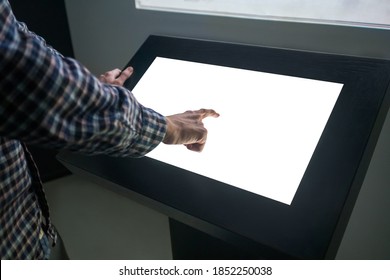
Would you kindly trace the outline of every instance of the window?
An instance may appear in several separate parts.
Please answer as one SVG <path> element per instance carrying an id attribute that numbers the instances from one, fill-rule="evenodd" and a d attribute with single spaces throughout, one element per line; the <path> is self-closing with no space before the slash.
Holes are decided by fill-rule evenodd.
<path id="1" fill-rule="evenodd" d="M 365 26 L 390 29 L 390 0 L 321 0 L 316 1 L 308 0 L 135 0 L 136 8 L 153 10 L 201 14 L 247 18 L 272 20 L 322 23 L 342 25 Z"/>

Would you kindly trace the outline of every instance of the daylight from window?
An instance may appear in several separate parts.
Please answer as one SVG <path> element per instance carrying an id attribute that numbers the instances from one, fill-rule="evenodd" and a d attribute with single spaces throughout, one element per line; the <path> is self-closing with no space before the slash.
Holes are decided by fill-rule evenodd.
<path id="1" fill-rule="evenodd" d="M 137 9 L 145 9 L 165 11 L 215 15 L 260 19 L 322 23 L 343 25 L 366 26 L 390 29 L 390 0 L 319 0 L 315 1 L 309 0 L 135 0 Z"/>

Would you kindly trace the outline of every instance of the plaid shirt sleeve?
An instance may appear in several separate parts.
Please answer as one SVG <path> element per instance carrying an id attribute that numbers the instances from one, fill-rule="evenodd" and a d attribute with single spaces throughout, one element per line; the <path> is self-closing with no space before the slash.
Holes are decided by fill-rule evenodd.
<path id="1" fill-rule="evenodd" d="M 102 83 L 76 60 L 64 57 L 46 45 L 43 39 L 28 31 L 24 24 L 17 22 L 8 6 L 1 4 L 0 33 L 0 72 L 2 76 L 0 80 L 0 135 L 12 139 L 17 139 L 30 144 L 37 144 L 60 149 L 66 149 L 91 154 L 97 154 L 102 153 L 115 156 L 143 156 L 157 146 L 162 140 L 166 131 L 166 125 L 165 118 L 156 112 L 139 104 L 130 91 L 125 88 Z"/>
<path id="2" fill-rule="evenodd" d="M 43 213 L 39 199 L 44 200 L 44 195 L 39 195 L 37 190 L 41 189 L 41 184 L 34 179 L 37 171 L 27 162 L 28 157 L 20 141 L 28 143 L 92 154 L 102 153 L 115 156 L 143 156 L 161 142 L 166 132 L 166 123 L 164 117 L 152 110 L 142 106 L 127 89 L 102 83 L 78 62 L 70 58 L 66 58 L 48 46 L 42 38 L 29 31 L 25 25 L 16 21 L 9 4 L 7 0 L 0 0 L 0 255 L 1 259 L 47 259 L 50 253 L 48 232 L 44 231 L 43 223 L 49 221 L 48 213 Z"/>

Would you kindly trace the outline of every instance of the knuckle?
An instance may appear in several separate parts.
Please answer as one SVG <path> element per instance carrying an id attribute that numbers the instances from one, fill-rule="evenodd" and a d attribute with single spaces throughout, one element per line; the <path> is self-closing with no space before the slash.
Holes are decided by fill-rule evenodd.
<path id="1" fill-rule="evenodd" d="M 200 129 L 200 131 L 203 137 L 207 136 L 208 132 L 208 131 L 203 125 Z"/>

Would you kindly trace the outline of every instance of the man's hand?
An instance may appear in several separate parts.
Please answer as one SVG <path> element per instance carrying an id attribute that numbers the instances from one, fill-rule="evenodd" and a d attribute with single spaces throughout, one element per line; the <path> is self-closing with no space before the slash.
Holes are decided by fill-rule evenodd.
<path id="1" fill-rule="evenodd" d="M 133 71 L 134 71 L 132 67 L 128 67 L 122 71 L 120 69 L 116 69 L 109 71 L 104 74 L 100 75 L 99 80 L 101 82 L 110 84 L 114 85 L 123 86 L 124 82 L 132 75 Z"/>
<path id="2" fill-rule="evenodd" d="M 218 113 L 211 109 L 202 109 L 195 111 L 186 111 L 186 112 L 169 116 L 166 117 L 167 125 L 167 131 L 163 143 L 168 144 L 184 144 L 189 150 L 201 152 L 203 149 L 206 142 L 207 136 L 207 130 L 204 126 L 203 119 L 207 117 L 219 117 Z"/>
<path id="3" fill-rule="evenodd" d="M 172 115 L 166 117 L 167 127 L 165 138 L 163 139 L 163 143 L 168 144 L 184 144 L 189 150 L 201 152 L 205 145 L 207 137 L 207 130 L 204 126 L 203 119 L 207 117 L 219 117 L 218 113 L 211 109 L 202 109 L 195 111 L 187 111 L 183 113 Z M 100 75 L 99 80 L 101 82 L 119 86 L 123 86 L 124 82 L 131 76 L 134 71 L 132 67 L 129 67 L 124 70 L 116 69 L 109 71 L 104 74 Z"/>

